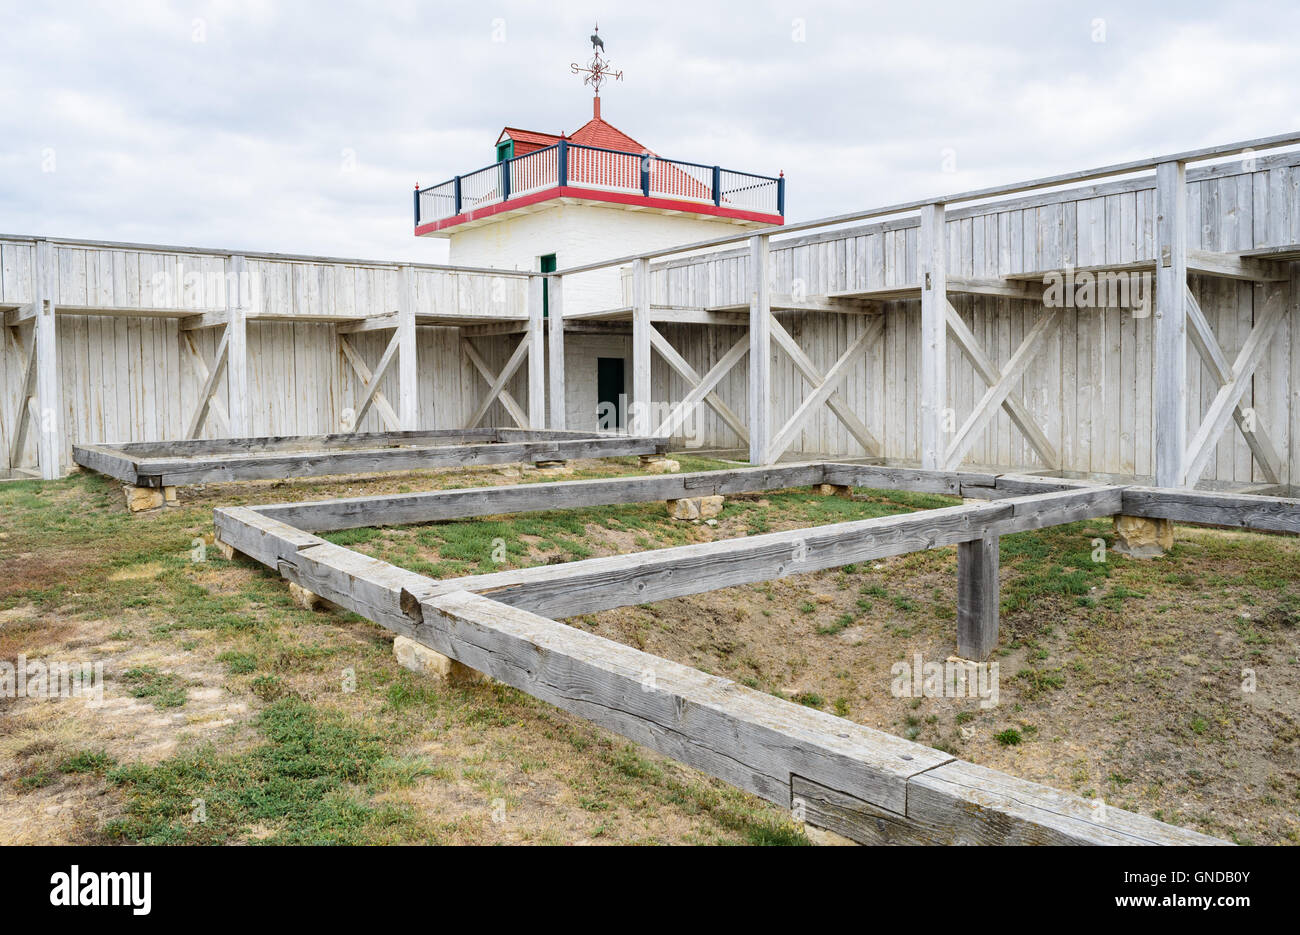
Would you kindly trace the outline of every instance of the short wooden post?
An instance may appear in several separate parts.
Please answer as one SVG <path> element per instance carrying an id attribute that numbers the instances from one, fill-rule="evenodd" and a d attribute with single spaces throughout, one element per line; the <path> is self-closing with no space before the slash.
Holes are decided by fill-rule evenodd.
<path id="1" fill-rule="evenodd" d="M 564 430 L 566 425 L 565 366 L 565 346 L 563 313 L 562 276 L 552 276 L 548 288 L 547 305 L 549 385 L 549 429 Z"/>
<path id="2" fill-rule="evenodd" d="M 419 398 L 414 273 L 410 266 L 401 266 L 399 270 L 399 304 L 397 322 L 399 348 L 398 365 L 399 401 L 399 422 L 402 430 L 411 431 L 419 428 Z"/>
<path id="3" fill-rule="evenodd" d="M 748 398 L 750 449 L 749 459 L 751 464 L 760 465 L 767 463 L 771 426 L 771 347 L 769 256 L 769 238 L 766 234 L 750 238 L 750 273 L 749 348 L 748 371 L 749 375 Z"/>
<path id="4" fill-rule="evenodd" d="M 921 342 L 919 368 L 920 390 L 920 458 L 923 469 L 943 470 L 950 431 L 944 431 L 951 421 L 947 413 L 947 350 L 946 243 L 945 210 L 943 204 L 933 204 L 921 208 L 918 244 L 918 271 L 921 282 Z"/>
<path id="5" fill-rule="evenodd" d="M 244 288 L 251 289 L 245 257 L 232 254 L 227 267 L 227 308 L 228 312 L 226 373 L 228 389 L 229 432 L 232 437 L 248 437 L 253 434 L 249 417 L 246 317 L 248 310 Z M 276 428 L 268 426 L 268 434 Z"/>
<path id="6" fill-rule="evenodd" d="M 987 534 L 979 539 L 958 544 L 957 655 L 963 658 L 984 661 L 997 646 L 1000 596 L 999 587 L 999 537 L 995 534 Z"/>
<path id="7" fill-rule="evenodd" d="M 633 262 L 632 341 L 632 395 L 631 408 L 626 422 L 632 435 L 648 435 L 652 429 L 651 392 L 651 364 L 649 259 L 639 258 Z"/>
<path id="8" fill-rule="evenodd" d="M 1187 240 L 1187 206 L 1184 163 L 1172 162 L 1156 166 L 1156 239 L 1157 259 L 1154 331 L 1154 422 L 1156 487 L 1183 486 L 1185 475 L 1183 469 L 1186 446 L 1187 392 L 1186 260 Z"/>
<path id="9" fill-rule="evenodd" d="M 534 274 L 528 278 L 526 303 L 528 318 L 526 340 L 528 344 L 528 414 L 529 428 L 542 430 L 545 426 L 546 406 L 545 345 L 543 311 L 543 277 Z"/>
<path id="10" fill-rule="evenodd" d="M 63 476 L 63 435 L 61 423 L 60 372 L 58 356 L 56 318 L 55 263 L 52 249 L 47 241 L 41 240 L 36 242 L 35 301 L 35 313 L 32 351 L 35 380 L 35 410 L 32 417 L 35 421 L 39 468 L 43 479 L 54 479 Z"/>

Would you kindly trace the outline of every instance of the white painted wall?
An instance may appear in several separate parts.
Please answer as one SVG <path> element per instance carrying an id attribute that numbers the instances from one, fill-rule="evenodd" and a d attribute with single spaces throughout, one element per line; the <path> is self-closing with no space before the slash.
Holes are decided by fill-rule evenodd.
<path id="1" fill-rule="evenodd" d="M 480 227 L 450 234 L 450 264 L 457 265 L 526 270 L 538 270 L 540 257 L 555 252 L 559 269 L 620 256 L 719 237 L 734 232 L 737 226 L 729 222 L 682 215 L 667 215 L 615 206 L 556 202 L 530 212 L 504 215 Z M 613 267 L 571 277 L 565 281 L 566 310 L 575 311 L 618 307 L 624 304 L 619 269 Z"/>

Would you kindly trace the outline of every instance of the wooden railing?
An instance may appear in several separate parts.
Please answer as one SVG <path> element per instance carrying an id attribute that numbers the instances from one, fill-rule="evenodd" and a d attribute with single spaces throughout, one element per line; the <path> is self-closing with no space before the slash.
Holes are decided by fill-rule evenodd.
<path id="1" fill-rule="evenodd" d="M 784 217 L 784 177 L 768 177 L 679 160 L 665 159 L 649 153 L 629 152 L 576 144 L 563 140 L 556 144 L 416 191 L 414 205 L 416 226 L 442 220 L 550 188 L 575 187 L 705 204 Z"/>

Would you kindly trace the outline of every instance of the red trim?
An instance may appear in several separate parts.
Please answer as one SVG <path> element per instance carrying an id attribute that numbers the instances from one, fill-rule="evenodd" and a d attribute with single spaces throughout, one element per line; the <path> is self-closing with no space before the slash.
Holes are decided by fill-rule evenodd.
<path id="1" fill-rule="evenodd" d="M 419 236 L 447 229 L 470 221 L 483 219 L 515 209 L 552 199 L 566 197 L 645 207 L 751 221 L 775 226 L 784 224 L 784 218 L 778 215 L 721 207 L 706 203 L 691 202 L 619 192 L 613 192 L 567 186 L 551 188 L 437 221 L 417 226 L 414 233 Z"/>

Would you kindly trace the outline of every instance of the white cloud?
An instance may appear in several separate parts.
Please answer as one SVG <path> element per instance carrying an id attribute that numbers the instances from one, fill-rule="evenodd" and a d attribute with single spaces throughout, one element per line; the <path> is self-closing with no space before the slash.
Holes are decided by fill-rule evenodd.
<path id="1" fill-rule="evenodd" d="M 590 93 L 567 68 L 588 55 L 589 9 L 538 5 L 257 3 L 238 2 L 6 5 L 0 44 L 0 231 L 395 258 L 440 259 L 442 244 L 411 237 L 410 189 L 488 164 L 501 125 L 573 130 L 590 116 Z M 1010 3 L 989 10 L 973 4 L 733 3 L 678 2 L 612 9 L 600 26 L 611 58 L 627 77 L 605 93 L 605 117 L 662 154 L 788 177 L 790 216 L 804 218 L 1295 128 L 1300 121 L 1294 78 L 1300 11 L 1285 2 L 1216 5 L 1198 0 L 1145 10 L 1135 5 Z M 1097 18 L 1105 19 L 1105 43 L 1093 42 Z M 951 152 L 957 172 L 941 172 L 941 159 Z M 355 155 L 355 170 L 343 171 L 345 150 Z M 53 149 L 57 172 L 43 172 Z"/>

